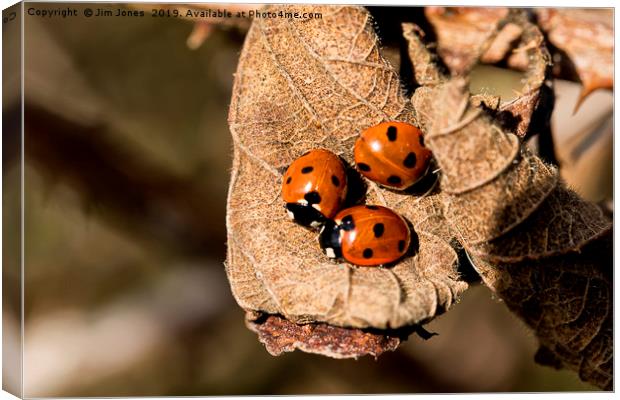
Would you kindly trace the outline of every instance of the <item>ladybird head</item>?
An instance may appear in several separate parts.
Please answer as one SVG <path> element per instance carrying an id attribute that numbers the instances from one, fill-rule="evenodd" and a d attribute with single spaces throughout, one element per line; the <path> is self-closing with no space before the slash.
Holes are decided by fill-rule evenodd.
<path id="1" fill-rule="evenodd" d="M 317 228 L 326 222 L 326 218 L 320 211 L 315 208 L 310 204 L 292 203 L 286 203 L 285 207 L 290 218 L 297 223 L 303 226 Z"/>
<path id="2" fill-rule="evenodd" d="M 323 226 L 322 225 L 321 232 L 319 238 L 320 245 L 326 255 L 330 258 L 341 258 L 342 256 L 340 233 L 340 227 L 332 220 L 327 220 Z"/>

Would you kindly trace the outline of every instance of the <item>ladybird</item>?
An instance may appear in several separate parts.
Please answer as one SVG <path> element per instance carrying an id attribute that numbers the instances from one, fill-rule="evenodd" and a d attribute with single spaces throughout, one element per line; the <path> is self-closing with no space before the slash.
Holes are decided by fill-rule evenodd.
<path id="1" fill-rule="evenodd" d="M 345 166 L 339 157 L 330 151 L 323 149 L 315 149 L 306 153 L 291 163 L 283 176 L 282 187 L 282 197 L 285 202 L 288 213 L 293 220 L 302 225 L 316 227 L 320 225 L 326 220 L 332 217 L 341 209 L 347 193 L 347 176 Z"/>
<path id="2" fill-rule="evenodd" d="M 343 258 L 350 263 L 361 266 L 374 266 L 392 263 L 400 258 L 407 252 L 410 245 L 411 237 L 409 226 L 403 218 L 389 208 L 371 205 L 359 205 L 342 210 L 331 220 L 324 225 L 319 238 L 321 247 L 327 256 L 331 258 Z"/>
<path id="3" fill-rule="evenodd" d="M 432 153 L 424 144 L 424 135 L 416 126 L 403 122 L 382 122 L 363 131 L 355 143 L 354 156 L 356 166 L 360 173 L 369 179 L 389 188 L 400 190 L 404 190 L 410 187 L 424 177 L 429 169 Z"/>

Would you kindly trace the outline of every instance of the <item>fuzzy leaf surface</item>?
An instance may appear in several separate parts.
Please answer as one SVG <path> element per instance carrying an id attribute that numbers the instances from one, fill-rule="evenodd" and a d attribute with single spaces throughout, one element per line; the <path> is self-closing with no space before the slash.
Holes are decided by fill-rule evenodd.
<path id="1" fill-rule="evenodd" d="M 366 204 L 387 205 L 404 216 L 415 228 L 419 245 L 414 254 L 393 266 L 384 268 L 361 268 L 345 263 L 333 263 L 321 252 L 315 232 L 300 227 L 287 218 L 280 195 L 281 174 L 293 160 L 312 148 L 327 148 L 351 163 L 355 139 L 363 129 L 385 120 L 414 121 L 411 105 L 403 96 L 399 79 L 393 67 L 382 56 L 368 11 L 360 7 L 338 7 L 284 6 L 270 11 L 322 12 L 323 19 L 255 19 L 247 36 L 235 78 L 229 121 L 234 144 L 234 157 L 227 213 L 228 241 L 227 271 L 234 297 L 245 310 L 281 315 L 295 323 L 324 322 L 336 326 L 362 328 L 395 328 L 427 321 L 450 307 L 467 286 L 456 272 L 457 256 L 450 244 L 452 235 L 445 225 L 437 194 L 418 196 L 393 193 L 368 182 Z"/>

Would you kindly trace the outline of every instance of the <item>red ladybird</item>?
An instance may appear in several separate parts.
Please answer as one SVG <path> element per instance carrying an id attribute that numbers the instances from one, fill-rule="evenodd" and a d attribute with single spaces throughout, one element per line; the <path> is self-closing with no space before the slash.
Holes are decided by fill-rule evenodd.
<path id="1" fill-rule="evenodd" d="M 380 206 L 366 205 L 359 205 L 340 211 L 333 220 L 326 223 L 321 232 L 320 243 L 326 255 L 331 258 L 342 258 L 353 264 L 363 266 L 373 266 L 392 263 L 402 257 L 407 251 L 410 245 L 411 237 L 409 226 L 403 218 L 388 208 Z"/>
<path id="2" fill-rule="evenodd" d="M 288 168 L 283 177 L 282 190 L 282 197 L 286 204 L 289 216 L 298 223 L 307 226 L 317 226 L 327 219 L 332 218 L 341 208 L 347 194 L 347 178 L 345 166 L 338 156 L 331 152 L 323 149 L 316 149 L 308 152 L 295 160 Z"/>
<path id="3" fill-rule="evenodd" d="M 355 162 L 358 170 L 369 179 L 389 188 L 403 190 L 408 188 L 424 177 L 429 168 L 432 152 L 424 146 L 423 133 L 416 127 L 410 124 L 402 122 L 383 122 L 365 130 L 356 141 L 354 152 Z"/>

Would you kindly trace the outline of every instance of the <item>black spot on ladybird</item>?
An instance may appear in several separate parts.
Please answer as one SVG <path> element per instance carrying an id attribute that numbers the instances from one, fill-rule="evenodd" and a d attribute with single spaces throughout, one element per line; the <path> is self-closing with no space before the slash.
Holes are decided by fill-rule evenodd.
<path id="1" fill-rule="evenodd" d="M 401 182 L 401 178 L 397 176 L 393 175 L 392 175 L 388 177 L 387 182 L 394 185 L 399 185 Z"/>
<path id="2" fill-rule="evenodd" d="M 302 168 L 301 173 L 303 174 L 307 174 L 313 171 L 313 167 L 312 166 L 309 166 Z"/>
<path id="3" fill-rule="evenodd" d="M 340 224 L 343 230 L 348 231 L 355 229 L 355 224 L 352 215 L 348 215 L 344 217 L 343 217 Z"/>
<path id="4" fill-rule="evenodd" d="M 378 207 L 373 205 L 366 205 L 366 208 L 372 210 L 378 210 Z"/>
<path id="5" fill-rule="evenodd" d="M 364 172 L 367 172 L 371 170 L 370 166 L 364 163 L 358 163 L 357 165 L 360 170 Z"/>
<path id="6" fill-rule="evenodd" d="M 340 185 L 340 180 L 334 175 L 332 175 L 331 178 L 331 180 L 334 186 L 339 187 Z"/>
<path id="7" fill-rule="evenodd" d="M 286 181 L 286 184 L 290 184 L 292 180 L 292 178 L 293 177 L 289 176 Z"/>
<path id="8" fill-rule="evenodd" d="M 408 168 L 414 168 L 416 164 L 417 160 L 416 154 L 414 152 L 410 152 L 404 160 L 403 163 L 404 166 Z"/>
<path id="9" fill-rule="evenodd" d="M 318 192 L 314 191 L 307 193 L 304 195 L 304 199 L 310 204 L 319 204 L 321 201 L 321 197 Z"/>
<path id="10" fill-rule="evenodd" d="M 383 223 L 378 223 L 373 226 L 374 237 L 379 238 L 383 235 L 385 228 Z"/>
<path id="11" fill-rule="evenodd" d="M 389 141 L 395 141 L 397 137 L 397 128 L 393 126 L 390 126 L 387 130 L 387 136 Z"/>
<path id="12" fill-rule="evenodd" d="M 405 243 L 407 243 L 403 240 L 400 240 L 398 243 L 398 250 L 399 252 L 403 252 L 405 249 Z"/>
<path id="13" fill-rule="evenodd" d="M 371 258 L 373 255 L 373 250 L 369 248 L 365 248 L 363 252 L 363 257 L 367 259 Z"/>

